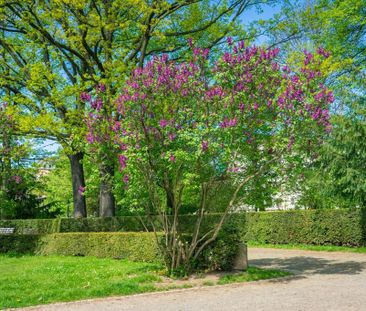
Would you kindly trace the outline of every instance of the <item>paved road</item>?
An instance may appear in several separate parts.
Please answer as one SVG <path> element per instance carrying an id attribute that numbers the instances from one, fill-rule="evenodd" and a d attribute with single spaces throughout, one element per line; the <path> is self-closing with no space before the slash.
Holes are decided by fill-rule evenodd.
<path id="1" fill-rule="evenodd" d="M 113 311 L 141 311 L 145 310 L 152 311 L 200 311 L 247 310 L 296 311 L 305 310 L 320 311 L 325 310 L 329 311 L 366 310 L 366 254 L 314 252 L 308 251 L 269 249 L 249 249 L 250 265 L 262 267 L 274 267 L 290 271 L 296 274 L 294 278 L 283 280 L 262 281 L 251 283 L 190 289 L 165 293 L 156 293 L 122 297 L 117 297 L 84 301 L 80 302 L 50 305 L 29 309 L 43 311 L 47 310 L 58 311 L 72 310 L 79 311 L 98 311 L 102 310 Z"/>

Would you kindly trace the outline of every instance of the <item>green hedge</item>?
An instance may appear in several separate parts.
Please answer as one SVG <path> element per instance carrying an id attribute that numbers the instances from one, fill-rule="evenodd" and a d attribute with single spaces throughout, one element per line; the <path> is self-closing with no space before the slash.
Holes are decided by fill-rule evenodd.
<path id="1" fill-rule="evenodd" d="M 146 217 L 130 216 L 123 216 L 121 217 L 89 218 L 67 218 L 53 219 L 9 220 L 0 220 L 0 227 L 10 227 L 15 228 L 15 233 L 20 234 L 45 234 L 54 233 L 77 232 L 141 232 L 146 231 L 144 225 L 149 227 L 149 222 Z M 193 227 L 196 217 L 193 215 L 180 215 L 182 229 L 186 231 Z M 219 221 L 220 214 L 213 214 L 206 217 L 203 222 L 203 229 L 210 227 Z M 157 230 L 161 230 L 161 223 L 157 217 L 155 217 L 154 223 Z"/>
<path id="2" fill-rule="evenodd" d="M 247 215 L 246 220 L 245 232 L 242 238 L 246 241 L 252 241 L 261 243 L 278 244 L 301 244 L 324 245 L 353 246 L 366 246 L 366 209 L 343 209 L 333 210 L 329 209 L 327 210 L 313 210 L 291 211 L 267 212 L 251 213 Z"/>
<path id="3" fill-rule="evenodd" d="M 326 210 L 301 210 L 270 212 L 255 212 L 236 214 L 231 214 L 226 226 L 238 229 L 242 240 L 262 243 L 281 244 L 298 244 L 360 246 L 366 246 L 366 209 L 328 209 Z M 20 220 L 0 221 L 0 227 L 16 227 L 16 233 L 39 233 L 37 234 L 64 232 L 114 232 L 145 231 L 140 218 L 132 216 L 124 217 L 75 219 L 37 220 Z M 194 224 L 195 215 L 184 215 L 179 218 L 183 230 L 188 232 Z M 213 214 L 206 217 L 203 223 L 202 233 L 216 223 L 221 215 Z M 156 225 L 159 229 L 159 224 L 157 220 Z"/>
<path id="4" fill-rule="evenodd" d="M 60 226 L 63 219 L 26 219 L 24 220 L 0 220 L 0 228 L 15 228 L 15 233 L 20 234 L 46 234 L 51 233 L 60 232 Z"/>
<path id="5" fill-rule="evenodd" d="M 84 233 L 58 233 L 42 235 L 22 235 L 18 234 L 4 235 L 0 235 L 0 253 L 30 254 L 39 255 L 87 256 L 104 257 L 109 257 L 119 259 L 125 259 L 133 261 L 163 263 L 164 259 L 153 233 L 131 232 L 100 232 Z M 225 230 L 223 234 L 219 235 L 218 239 L 205 250 L 194 264 L 195 268 L 214 270 L 214 269 L 223 270 L 230 269 L 236 254 L 239 240 L 235 230 Z M 163 237 L 160 233 L 158 236 Z"/>
<path id="6" fill-rule="evenodd" d="M 60 233 L 41 235 L 0 235 L 0 252 L 4 253 L 11 252 L 22 254 L 23 253 L 28 253 L 40 255 L 52 255 L 83 256 L 108 257 L 123 259 L 127 259 L 132 261 L 161 262 L 162 258 L 153 233 L 142 233 L 126 232 L 111 233 L 99 232 L 97 233 Z"/>

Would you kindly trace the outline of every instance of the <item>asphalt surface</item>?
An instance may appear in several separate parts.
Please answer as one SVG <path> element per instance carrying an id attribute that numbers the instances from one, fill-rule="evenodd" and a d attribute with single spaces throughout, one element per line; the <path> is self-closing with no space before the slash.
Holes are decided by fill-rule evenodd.
<path id="1" fill-rule="evenodd" d="M 326 311 L 366 310 L 366 254 L 331 252 L 320 252 L 291 250 L 250 248 L 249 253 L 250 265 L 266 268 L 277 268 L 293 272 L 294 276 L 289 278 L 221 286 L 195 288 L 175 291 L 87 300 L 76 302 L 55 304 L 29 308 L 25 310 L 56 311 L 74 310 L 79 311 L 98 311 L 102 310 L 113 311 L 146 311 L 200 311 L 245 310 L 298 311 L 303 310 Z"/>

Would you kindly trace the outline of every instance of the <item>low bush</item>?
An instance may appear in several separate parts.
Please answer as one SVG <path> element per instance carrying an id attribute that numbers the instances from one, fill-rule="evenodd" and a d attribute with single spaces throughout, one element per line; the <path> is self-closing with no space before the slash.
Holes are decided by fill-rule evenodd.
<path id="1" fill-rule="evenodd" d="M 238 253 L 241 240 L 241 237 L 239 228 L 235 226 L 231 226 L 229 221 L 226 226 L 222 230 L 215 241 L 209 245 L 201 254 L 198 259 L 193 265 L 195 267 L 200 270 L 202 269 L 209 270 L 220 270 L 227 271 L 232 269 L 234 261 Z"/>

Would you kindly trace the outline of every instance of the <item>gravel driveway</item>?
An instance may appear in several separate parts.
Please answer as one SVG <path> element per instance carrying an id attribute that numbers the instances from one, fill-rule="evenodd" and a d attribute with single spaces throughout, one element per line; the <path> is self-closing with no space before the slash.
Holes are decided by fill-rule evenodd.
<path id="1" fill-rule="evenodd" d="M 234 310 L 278 310 L 285 311 L 310 310 L 319 311 L 324 310 L 331 311 L 342 310 L 366 310 L 366 254 L 318 252 L 308 251 L 253 248 L 249 250 L 250 264 L 264 268 L 278 268 L 292 272 L 296 275 L 291 278 L 230 285 L 188 289 L 161 293 L 157 293 L 89 300 L 71 303 L 63 303 L 30 308 L 26 310 L 53 310 L 98 311 L 102 310 L 165 311 L 175 311 L 182 310 L 197 311 L 207 310 L 211 311 Z"/>

